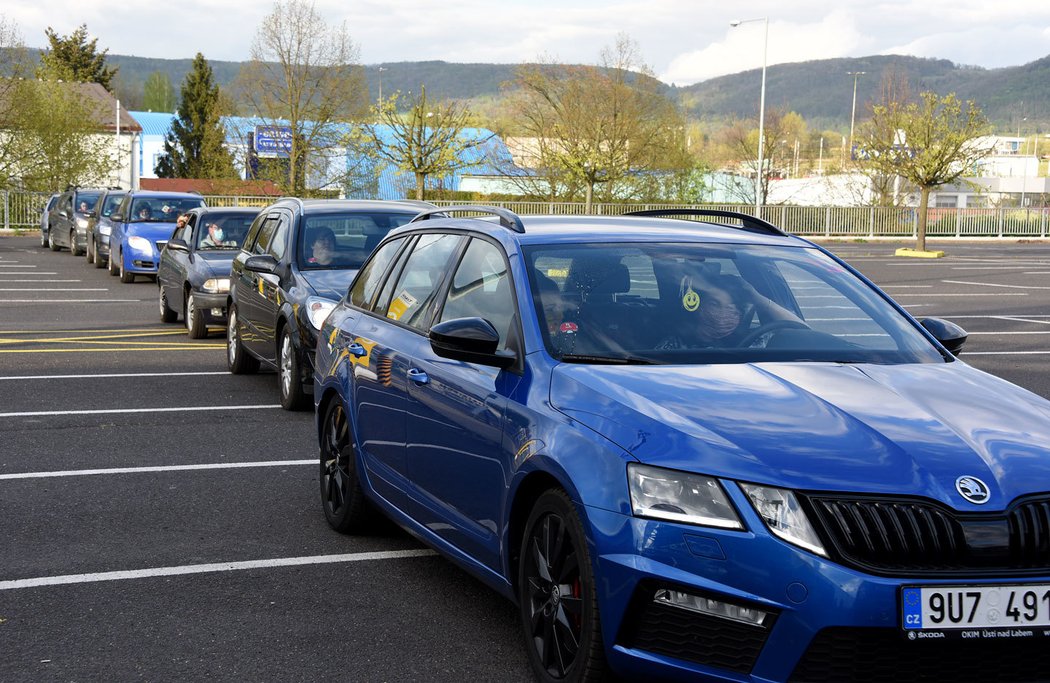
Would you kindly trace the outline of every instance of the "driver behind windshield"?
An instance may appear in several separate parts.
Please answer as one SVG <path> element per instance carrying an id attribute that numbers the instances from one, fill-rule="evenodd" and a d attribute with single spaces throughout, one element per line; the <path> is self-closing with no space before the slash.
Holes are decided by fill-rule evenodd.
<path id="1" fill-rule="evenodd" d="M 663 350 L 735 346 L 743 342 L 751 330 L 751 324 L 756 313 L 764 325 L 774 321 L 802 322 L 799 317 L 761 294 L 739 276 L 698 274 L 694 276 L 683 276 L 680 287 L 680 304 L 685 315 L 678 334 L 669 335 L 656 344 L 656 350 Z M 750 341 L 748 347 L 764 347 L 772 336 L 772 332 Z"/>

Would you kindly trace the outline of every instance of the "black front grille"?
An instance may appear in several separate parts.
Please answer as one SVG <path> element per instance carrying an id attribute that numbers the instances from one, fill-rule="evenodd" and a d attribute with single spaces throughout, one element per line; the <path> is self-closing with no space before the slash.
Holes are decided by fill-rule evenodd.
<path id="1" fill-rule="evenodd" d="M 818 633 L 789 680 L 793 683 L 822 683 L 826 682 L 883 683 L 890 681 L 923 681 L 953 683 L 1045 683 L 1050 680 L 1050 645 L 1045 638 L 977 640 L 957 639 L 908 641 L 894 629 L 829 628 Z"/>
<path id="2" fill-rule="evenodd" d="M 764 626 L 754 626 L 659 603 L 653 602 L 654 585 L 639 586 L 624 621 L 617 642 L 626 647 L 639 649 L 683 660 L 742 673 L 750 672 L 764 645 L 776 615 L 767 616 Z"/>
<path id="3" fill-rule="evenodd" d="M 810 495 L 804 497 L 819 530 L 836 560 L 853 567 L 877 573 L 900 573 L 925 574 L 968 572 L 1018 574 L 1040 572 L 1050 569 L 1050 499 L 1020 501 L 1004 513 L 962 513 L 930 501 L 889 497 L 847 498 L 834 496 Z"/>

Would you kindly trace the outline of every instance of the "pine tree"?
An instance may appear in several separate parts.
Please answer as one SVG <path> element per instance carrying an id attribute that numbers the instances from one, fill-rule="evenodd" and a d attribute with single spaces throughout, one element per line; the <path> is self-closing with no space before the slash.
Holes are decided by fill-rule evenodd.
<path id="1" fill-rule="evenodd" d="M 100 83 L 107 91 L 112 92 L 111 82 L 119 69 L 106 67 L 105 60 L 108 49 L 97 52 L 97 38 L 89 41 L 86 24 L 81 24 L 70 36 L 60 36 L 50 27 L 44 31 L 50 43 L 50 50 L 41 54 L 41 72 L 51 76 L 58 75 L 65 80 Z"/>
<path id="2" fill-rule="evenodd" d="M 202 54 L 198 53 L 181 87 L 177 114 L 165 139 L 165 156 L 161 157 L 155 170 L 159 177 L 170 178 L 220 179 L 237 177 L 231 154 L 223 145 L 225 134 L 219 115 L 219 87 L 214 82 L 212 69 Z"/>

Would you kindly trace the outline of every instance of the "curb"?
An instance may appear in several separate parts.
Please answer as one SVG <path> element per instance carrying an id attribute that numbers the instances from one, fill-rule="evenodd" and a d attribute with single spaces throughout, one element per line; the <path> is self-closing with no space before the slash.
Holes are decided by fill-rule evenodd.
<path id="1" fill-rule="evenodd" d="M 945 253 L 941 251 L 920 250 L 909 248 L 900 248 L 895 251 L 895 256 L 903 257 L 922 258 L 939 258 L 944 257 Z"/>

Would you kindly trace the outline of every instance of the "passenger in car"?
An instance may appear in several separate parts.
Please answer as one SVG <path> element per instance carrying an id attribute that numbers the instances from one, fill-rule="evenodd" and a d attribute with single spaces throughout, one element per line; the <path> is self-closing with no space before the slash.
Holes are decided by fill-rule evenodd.
<path id="1" fill-rule="evenodd" d="M 336 257 L 336 242 L 334 233 L 329 227 L 317 227 L 309 235 L 308 244 L 311 251 L 311 256 L 307 259 L 308 263 L 324 266 L 331 265 Z"/>
<path id="2" fill-rule="evenodd" d="M 227 235 L 225 235 L 223 229 L 215 223 L 211 223 L 207 225 L 208 235 L 201 241 L 200 246 L 203 248 L 217 248 L 229 246 L 237 246 L 237 241 L 226 239 Z"/>
<path id="3" fill-rule="evenodd" d="M 148 205 L 145 205 L 140 208 L 138 215 L 139 220 L 144 221 L 151 220 L 152 216 L 152 211 Z"/>

